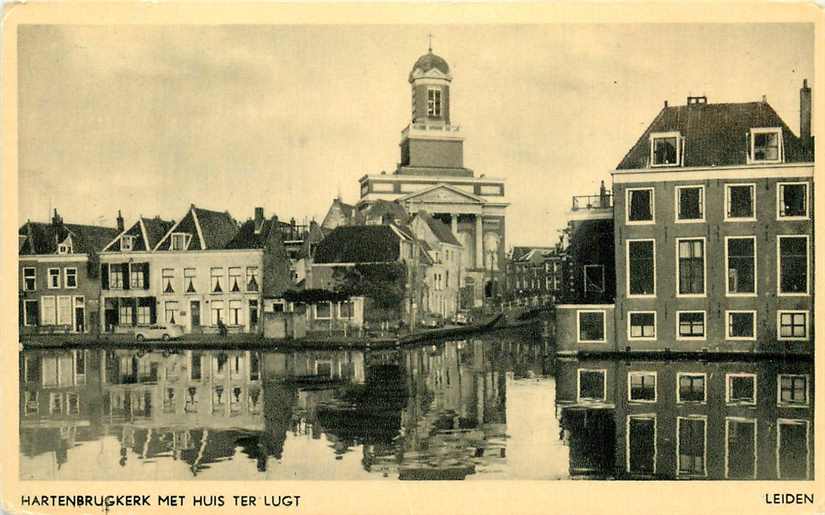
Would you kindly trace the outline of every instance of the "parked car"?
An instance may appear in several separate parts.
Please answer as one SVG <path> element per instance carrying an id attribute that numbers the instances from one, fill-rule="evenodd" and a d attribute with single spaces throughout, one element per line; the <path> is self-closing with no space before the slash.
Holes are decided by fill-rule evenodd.
<path id="1" fill-rule="evenodd" d="M 463 310 L 456 313 L 453 318 L 453 322 L 458 325 L 465 325 L 472 324 L 473 320 L 472 316 L 469 311 Z"/>
<path id="2" fill-rule="evenodd" d="M 136 340 L 140 341 L 147 340 L 157 340 L 159 339 L 165 341 L 173 339 L 180 339 L 183 335 L 183 327 L 175 324 L 157 324 L 148 326 L 136 328 L 134 333 Z"/>
<path id="3" fill-rule="evenodd" d="M 430 328 L 439 328 L 445 326 L 445 321 L 440 315 L 427 313 L 421 316 L 419 324 L 423 327 Z"/>

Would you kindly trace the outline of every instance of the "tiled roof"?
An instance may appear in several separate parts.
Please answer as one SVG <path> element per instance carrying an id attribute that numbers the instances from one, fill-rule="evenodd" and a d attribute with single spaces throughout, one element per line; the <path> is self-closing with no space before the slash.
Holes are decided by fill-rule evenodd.
<path id="1" fill-rule="evenodd" d="M 804 148 L 800 139 L 795 135 L 767 102 L 740 103 L 696 104 L 664 107 L 636 143 L 617 166 L 617 170 L 648 168 L 650 158 L 650 133 L 678 131 L 685 140 L 684 157 L 684 167 L 747 165 L 749 129 L 779 127 L 783 133 L 785 162 L 804 162 L 813 159 Z"/>
<path id="2" fill-rule="evenodd" d="M 420 70 L 425 73 L 433 69 L 437 69 L 445 74 L 449 74 L 449 66 L 445 59 L 435 54 L 430 50 L 429 52 L 419 57 L 413 66 L 409 76 L 412 76 L 416 69 Z"/>
<path id="3" fill-rule="evenodd" d="M 338 227 L 326 236 L 318 245 L 315 255 L 315 263 L 359 263 L 390 262 L 399 260 L 401 238 L 394 228 L 388 225 L 365 225 L 363 226 L 348 226 Z"/>
<path id="4" fill-rule="evenodd" d="M 415 215 L 425 221 L 437 238 L 443 243 L 457 246 L 461 246 L 460 242 L 454 236 L 450 227 L 442 221 L 433 217 L 425 211 L 420 211 Z"/>
<path id="5" fill-rule="evenodd" d="M 148 240 L 149 249 L 153 249 L 157 244 L 170 229 L 174 225 L 174 221 L 160 219 L 159 217 L 149 218 L 145 217 L 141 219 L 146 230 L 146 236 Z"/>
<path id="6" fill-rule="evenodd" d="M 222 249 L 234 237 L 238 230 L 238 225 L 228 212 L 218 212 L 195 207 L 193 209 L 196 215 L 207 249 Z"/>
<path id="7" fill-rule="evenodd" d="M 85 254 L 91 250 L 98 251 L 102 250 L 118 233 L 116 228 L 87 225 L 59 223 L 58 224 L 33 222 L 28 222 L 20 228 L 18 234 L 27 236 L 26 240 L 19 248 L 19 253 L 24 255 L 39 254 L 56 254 L 58 244 L 64 241 L 71 233 L 74 254 Z"/>
<path id="8" fill-rule="evenodd" d="M 408 219 L 409 215 L 404 207 L 400 203 L 393 201 L 387 201 L 382 199 L 378 199 L 369 205 L 367 209 L 364 213 L 364 218 L 373 217 L 371 218 L 383 217 L 388 215 L 395 221 L 405 222 Z"/>

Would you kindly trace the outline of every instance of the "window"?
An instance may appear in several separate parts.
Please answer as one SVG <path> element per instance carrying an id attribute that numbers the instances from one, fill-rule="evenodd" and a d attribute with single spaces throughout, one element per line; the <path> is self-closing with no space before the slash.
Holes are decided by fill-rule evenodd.
<path id="1" fill-rule="evenodd" d="M 428 117 L 438 118 L 441 117 L 442 108 L 441 97 L 442 93 L 441 89 L 437 88 L 428 88 L 427 92 L 428 96 L 427 105 L 428 112 L 427 110 Z"/>
<path id="2" fill-rule="evenodd" d="M 682 239 L 676 238 L 678 261 L 678 295 L 683 296 L 702 296 L 705 292 L 705 255 L 704 248 L 705 242 L 704 238 L 698 239 Z"/>
<path id="3" fill-rule="evenodd" d="M 241 300 L 229 300 L 229 325 L 242 325 L 242 304 Z"/>
<path id="4" fill-rule="evenodd" d="M 177 324 L 177 315 L 178 305 L 177 301 L 164 301 L 164 320 L 169 324 Z"/>
<path id="5" fill-rule="evenodd" d="M 656 473 L 656 459 L 657 455 L 656 436 L 657 424 L 655 415 L 628 415 L 627 420 L 627 433 L 626 468 L 629 473 L 649 476 Z"/>
<path id="6" fill-rule="evenodd" d="M 23 269 L 23 286 L 25 291 L 32 291 L 36 290 L 36 269 L 27 267 Z"/>
<path id="7" fill-rule="evenodd" d="M 62 243 L 58 245 L 58 254 L 62 255 L 69 254 L 72 252 L 72 247 L 70 243 Z"/>
<path id="8" fill-rule="evenodd" d="M 756 311 L 726 311 L 727 323 L 727 339 L 734 340 L 756 340 L 756 325 L 755 321 Z"/>
<path id="9" fill-rule="evenodd" d="M 60 268 L 48 268 L 48 283 L 47 285 L 49 289 L 56 289 L 60 288 Z"/>
<path id="10" fill-rule="evenodd" d="M 605 326 L 606 320 L 606 315 L 604 311 L 577 311 L 578 335 L 578 342 L 606 342 L 606 330 Z"/>
<path id="11" fill-rule="evenodd" d="M 124 288 L 124 279 L 123 270 L 125 265 L 119 264 L 109 264 L 109 289 L 120 289 Z"/>
<path id="12" fill-rule="evenodd" d="M 754 405 L 756 402 L 756 375 L 743 373 L 726 374 L 726 402 L 729 404 L 739 404 Z"/>
<path id="13" fill-rule="evenodd" d="M 633 340 L 652 340 L 656 338 L 656 312 L 628 312 L 628 339 Z"/>
<path id="14" fill-rule="evenodd" d="M 218 267 L 214 267 L 210 269 L 211 285 L 211 293 L 220 293 L 224 292 L 222 283 L 223 281 L 223 268 Z"/>
<path id="15" fill-rule="evenodd" d="M 213 300 L 210 305 L 211 317 L 211 323 L 213 326 L 217 326 L 219 321 L 223 321 L 224 317 L 224 308 L 223 301 Z"/>
<path id="16" fill-rule="evenodd" d="M 677 443 L 678 475 L 706 476 L 706 417 L 677 417 L 677 430 L 678 434 Z"/>
<path id="17" fill-rule="evenodd" d="M 71 326 L 73 319 L 72 314 L 73 310 L 72 301 L 72 297 L 68 296 L 59 296 L 57 300 L 58 301 L 57 310 L 57 325 L 67 325 Z"/>
<path id="18" fill-rule="evenodd" d="M 756 295 L 756 263 L 755 259 L 756 243 L 756 237 L 726 237 L 727 291 L 727 295 Z"/>
<path id="19" fill-rule="evenodd" d="M 321 302 L 315 305 L 315 319 L 327 319 L 331 318 L 331 303 L 327 302 Z"/>
<path id="20" fill-rule="evenodd" d="M 808 217 L 808 183 L 779 183 L 777 192 L 778 218 L 786 218 L 790 219 L 795 218 L 801 218 L 803 219 Z"/>
<path id="21" fill-rule="evenodd" d="M 246 290 L 250 292 L 257 292 L 259 289 L 259 285 L 260 281 L 258 275 L 258 267 L 246 267 Z"/>
<path id="22" fill-rule="evenodd" d="M 655 240 L 627 240 L 627 260 L 628 264 L 627 277 L 628 296 L 650 296 L 655 295 L 656 290 L 655 271 Z"/>
<path id="23" fill-rule="evenodd" d="M 130 235 L 125 235 L 121 237 L 121 251 L 129 251 L 133 250 L 134 243 L 135 237 Z"/>
<path id="24" fill-rule="evenodd" d="M 602 401 L 606 399 L 606 370 L 578 369 L 578 400 L 597 400 Z"/>
<path id="25" fill-rule="evenodd" d="M 808 291 L 808 236 L 778 236 L 778 258 L 779 264 L 778 271 L 779 295 L 806 295 Z"/>
<path id="26" fill-rule="evenodd" d="M 64 268 L 64 274 L 65 288 L 70 289 L 77 288 L 77 268 Z"/>
<path id="27" fill-rule="evenodd" d="M 181 251 L 187 249 L 191 239 L 191 235 L 184 233 L 173 233 L 171 236 L 171 250 L 176 251 Z"/>
<path id="28" fill-rule="evenodd" d="M 656 372 L 628 372 L 628 400 L 639 402 L 656 402 L 657 398 L 656 384 L 657 380 L 657 376 Z"/>
<path id="29" fill-rule="evenodd" d="M 56 321 L 56 298 L 53 296 L 41 296 L 42 308 L 42 317 L 41 317 L 43 325 L 55 325 Z"/>
<path id="30" fill-rule="evenodd" d="M 605 289 L 604 265 L 584 265 L 584 291 L 587 292 L 603 293 Z"/>
<path id="31" fill-rule="evenodd" d="M 644 189 L 627 189 L 627 223 L 648 223 L 654 221 L 654 201 L 652 188 Z"/>
<path id="32" fill-rule="evenodd" d="M 754 197 L 755 191 L 755 185 L 751 184 L 726 185 L 726 220 L 755 220 L 755 214 L 754 207 L 755 201 Z"/>
<path id="33" fill-rule="evenodd" d="M 778 311 L 778 329 L 777 338 L 780 340 L 808 340 L 808 311 Z"/>
<path id="34" fill-rule="evenodd" d="M 726 435 L 725 470 L 727 479 L 756 479 L 757 475 L 756 461 L 757 463 L 756 423 L 755 419 L 747 419 L 728 417 L 726 421 Z"/>
<path id="35" fill-rule="evenodd" d="M 704 403 L 706 400 L 706 374 L 702 373 L 677 373 L 677 403 L 684 403 L 689 402 L 698 403 Z"/>
<path id="36" fill-rule="evenodd" d="M 768 129 L 752 129 L 751 134 L 751 160 L 754 162 L 780 162 L 782 159 L 782 140 L 781 129 L 777 128 L 772 128 Z"/>
<path id="37" fill-rule="evenodd" d="M 704 220 L 704 187 L 700 186 L 684 186 L 676 188 L 677 203 L 676 210 L 676 221 L 699 221 Z"/>
<path id="38" fill-rule="evenodd" d="M 125 302 L 121 302 L 119 306 L 119 310 L 118 323 L 121 326 L 131 326 L 133 323 L 133 305 L 129 303 Z"/>
<path id="39" fill-rule="evenodd" d="M 189 294 L 198 293 L 195 286 L 196 274 L 196 268 L 184 268 L 184 283 L 185 293 Z"/>
<path id="40" fill-rule="evenodd" d="M 143 263 L 129 264 L 130 288 L 135 289 L 140 289 L 144 288 L 144 281 L 145 273 Z"/>
<path id="41" fill-rule="evenodd" d="M 175 291 L 175 269 L 171 268 L 163 268 L 162 271 L 162 290 L 163 294 L 173 294 Z"/>
<path id="42" fill-rule="evenodd" d="M 151 324 L 151 306 L 144 304 L 139 304 L 136 309 L 137 317 L 137 325 L 147 325 Z"/>
<path id="43" fill-rule="evenodd" d="M 778 379 L 779 397 L 779 406 L 808 406 L 808 375 L 800 375 L 780 374 Z"/>
<path id="44" fill-rule="evenodd" d="M 339 304 L 339 318 L 346 319 L 352 319 L 354 315 L 353 301 L 344 301 Z"/>
<path id="45" fill-rule="evenodd" d="M 229 286 L 231 292 L 240 292 L 241 290 L 242 279 L 241 278 L 241 267 L 229 267 Z"/>
<path id="46" fill-rule="evenodd" d="M 49 413 L 53 415 L 61 415 L 63 411 L 62 398 L 61 394 L 56 392 L 51 392 L 49 395 Z"/>
<path id="47" fill-rule="evenodd" d="M 677 331 L 678 339 L 705 339 L 705 311 L 679 311 L 677 314 Z"/>
<path id="48" fill-rule="evenodd" d="M 660 135 L 653 134 L 651 137 L 651 162 L 653 167 L 662 166 L 678 166 L 680 161 L 679 156 L 679 133 L 665 133 Z"/>
<path id="49" fill-rule="evenodd" d="M 39 309 L 37 300 L 24 300 L 23 304 L 24 314 L 24 326 L 38 326 L 38 311 Z"/>

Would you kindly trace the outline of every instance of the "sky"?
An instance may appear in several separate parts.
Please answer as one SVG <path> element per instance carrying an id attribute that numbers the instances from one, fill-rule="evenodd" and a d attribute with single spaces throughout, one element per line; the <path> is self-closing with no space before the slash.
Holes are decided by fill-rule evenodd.
<path id="1" fill-rule="evenodd" d="M 507 246 L 555 244 L 574 195 L 597 194 L 601 179 L 610 185 L 610 173 L 668 100 L 671 105 L 683 105 L 688 95 L 706 95 L 709 102 L 747 102 L 764 96 L 796 133 L 799 125 L 799 91 L 804 77 L 815 90 L 813 25 L 754 24 L 554 25 L 200 26 L 84 26 L 32 25 L 19 27 L 19 219 L 46 222 L 50 208 L 57 208 L 66 222 L 114 225 L 118 209 L 129 222 L 143 215 L 179 220 L 190 204 L 229 213 L 242 222 L 253 215 L 255 206 L 263 206 L 270 217 L 322 220 L 334 196 L 352 204 L 358 201 L 358 179 L 368 173 L 392 172 L 399 160 L 400 132 L 410 120 L 409 68 L 427 49 L 428 33 L 433 33 L 433 51 L 447 60 L 452 70 L 451 118 L 464 132 L 464 164 L 478 174 L 507 180 Z"/>

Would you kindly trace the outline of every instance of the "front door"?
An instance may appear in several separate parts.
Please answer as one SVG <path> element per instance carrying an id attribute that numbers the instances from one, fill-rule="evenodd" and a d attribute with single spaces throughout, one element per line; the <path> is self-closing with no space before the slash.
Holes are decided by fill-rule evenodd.
<path id="1" fill-rule="evenodd" d="M 191 321 L 191 325 L 193 329 L 199 328 L 201 324 L 200 317 L 201 316 L 200 309 L 200 301 L 196 300 L 192 300 L 190 303 Z"/>

